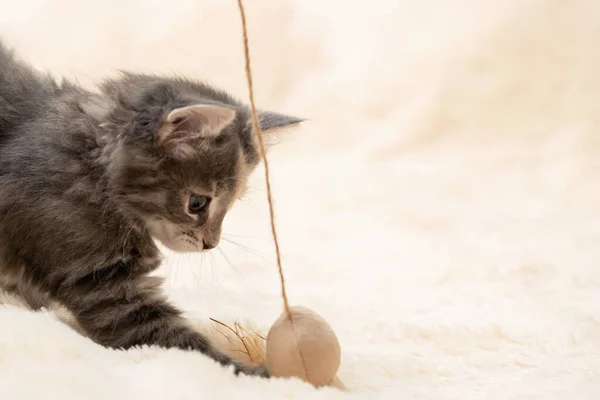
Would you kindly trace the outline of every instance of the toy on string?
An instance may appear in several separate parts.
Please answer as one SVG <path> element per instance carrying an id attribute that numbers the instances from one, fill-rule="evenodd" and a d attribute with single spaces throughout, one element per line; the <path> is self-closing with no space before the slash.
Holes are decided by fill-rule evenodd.
<path id="1" fill-rule="evenodd" d="M 233 332 L 242 343 L 244 351 L 251 361 L 263 363 L 272 377 L 297 377 L 318 387 L 331 385 L 343 390 L 347 389 L 336 376 L 341 362 L 341 350 L 337 337 L 327 322 L 321 317 L 306 307 L 298 306 L 291 307 L 288 301 L 275 222 L 268 161 L 255 107 L 245 12 L 242 0 L 237 0 L 241 17 L 245 60 L 245 68 L 248 87 L 254 133 L 257 137 L 264 167 L 267 198 L 269 207 L 270 222 L 281 286 L 281 293 L 284 311 L 271 327 L 266 338 L 257 334 L 248 337 L 247 331 L 237 324 L 234 329 L 214 319 L 213 321 Z M 265 355 L 259 354 L 264 351 Z"/>

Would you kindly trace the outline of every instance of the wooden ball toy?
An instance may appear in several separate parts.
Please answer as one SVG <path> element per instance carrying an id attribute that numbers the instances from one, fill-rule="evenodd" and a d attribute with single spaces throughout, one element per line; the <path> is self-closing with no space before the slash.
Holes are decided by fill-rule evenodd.
<path id="1" fill-rule="evenodd" d="M 272 377 L 297 377 L 317 387 L 330 385 L 343 388 L 342 384 L 336 377 L 341 361 L 341 350 L 337 337 L 328 323 L 320 316 L 308 308 L 300 306 L 290 307 L 293 326 L 285 311 L 276 321 L 267 334 L 265 365 Z"/>

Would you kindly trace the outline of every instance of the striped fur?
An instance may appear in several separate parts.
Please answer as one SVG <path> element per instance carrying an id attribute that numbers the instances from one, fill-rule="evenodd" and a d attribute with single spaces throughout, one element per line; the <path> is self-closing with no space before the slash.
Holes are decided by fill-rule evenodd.
<path id="1" fill-rule="evenodd" d="M 164 297 L 161 280 L 149 274 L 159 266 L 161 257 L 153 239 L 163 240 L 177 250 L 180 244 L 219 239 L 222 219 L 244 189 L 248 175 L 258 163 L 258 152 L 250 131 L 248 107 L 224 93 L 205 84 L 184 79 L 125 73 L 100 85 L 98 94 L 68 82 L 58 83 L 38 73 L 17 58 L 0 43 L 0 286 L 24 299 L 35 309 L 57 302 L 73 314 L 79 330 L 101 345 L 123 349 L 141 345 L 155 345 L 200 351 L 224 365 L 234 364 L 237 372 L 267 376 L 265 368 L 239 365 L 216 349 L 182 317 L 182 313 Z M 180 127 L 168 125 L 165 117 L 173 110 L 196 104 L 207 104 L 235 110 L 235 118 L 214 135 L 195 135 L 194 127 L 188 122 Z M 214 198 L 205 214 L 193 216 L 186 212 L 186 195 L 199 192 Z M 261 123 L 266 133 L 301 121 L 295 118 L 264 112 Z"/>

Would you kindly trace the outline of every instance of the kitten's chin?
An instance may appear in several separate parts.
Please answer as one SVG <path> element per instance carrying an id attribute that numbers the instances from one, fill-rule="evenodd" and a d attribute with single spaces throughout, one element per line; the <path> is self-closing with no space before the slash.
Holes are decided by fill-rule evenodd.
<path id="1" fill-rule="evenodd" d="M 199 246 L 191 242 L 184 240 L 179 240 L 167 241 L 156 238 L 163 245 L 170 250 L 180 253 L 200 252 L 204 251 L 201 245 Z"/>
<path id="2" fill-rule="evenodd" d="M 168 227 L 156 222 L 152 222 L 147 224 L 148 229 L 151 237 L 159 242 L 168 249 L 175 252 L 182 253 L 200 252 L 204 251 L 202 243 L 198 243 L 191 238 L 184 235 L 179 235 L 171 231 Z"/>
<path id="3" fill-rule="evenodd" d="M 167 237 L 164 235 L 153 235 L 153 238 L 157 240 L 164 246 L 170 250 L 175 252 L 182 253 L 200 252 L 204 251 L 202 245 L 198 244 L 191 240 L 187 238 L 177 237 L 173 238 Z"/>

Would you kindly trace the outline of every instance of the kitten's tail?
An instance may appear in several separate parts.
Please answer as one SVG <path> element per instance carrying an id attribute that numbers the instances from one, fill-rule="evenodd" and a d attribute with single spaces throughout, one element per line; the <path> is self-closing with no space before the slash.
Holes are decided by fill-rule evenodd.
<path id="1" fill-rule="evenodd" d="M 0 40 L 0 137 L 21 123 L 30 119 L 39 111 L 39 105 L 50 95 L 57 89 L 57 84 L 52 79 L 41 74 L 36 71 L 30 66 L 17 58 L 13 52 Z"/>

